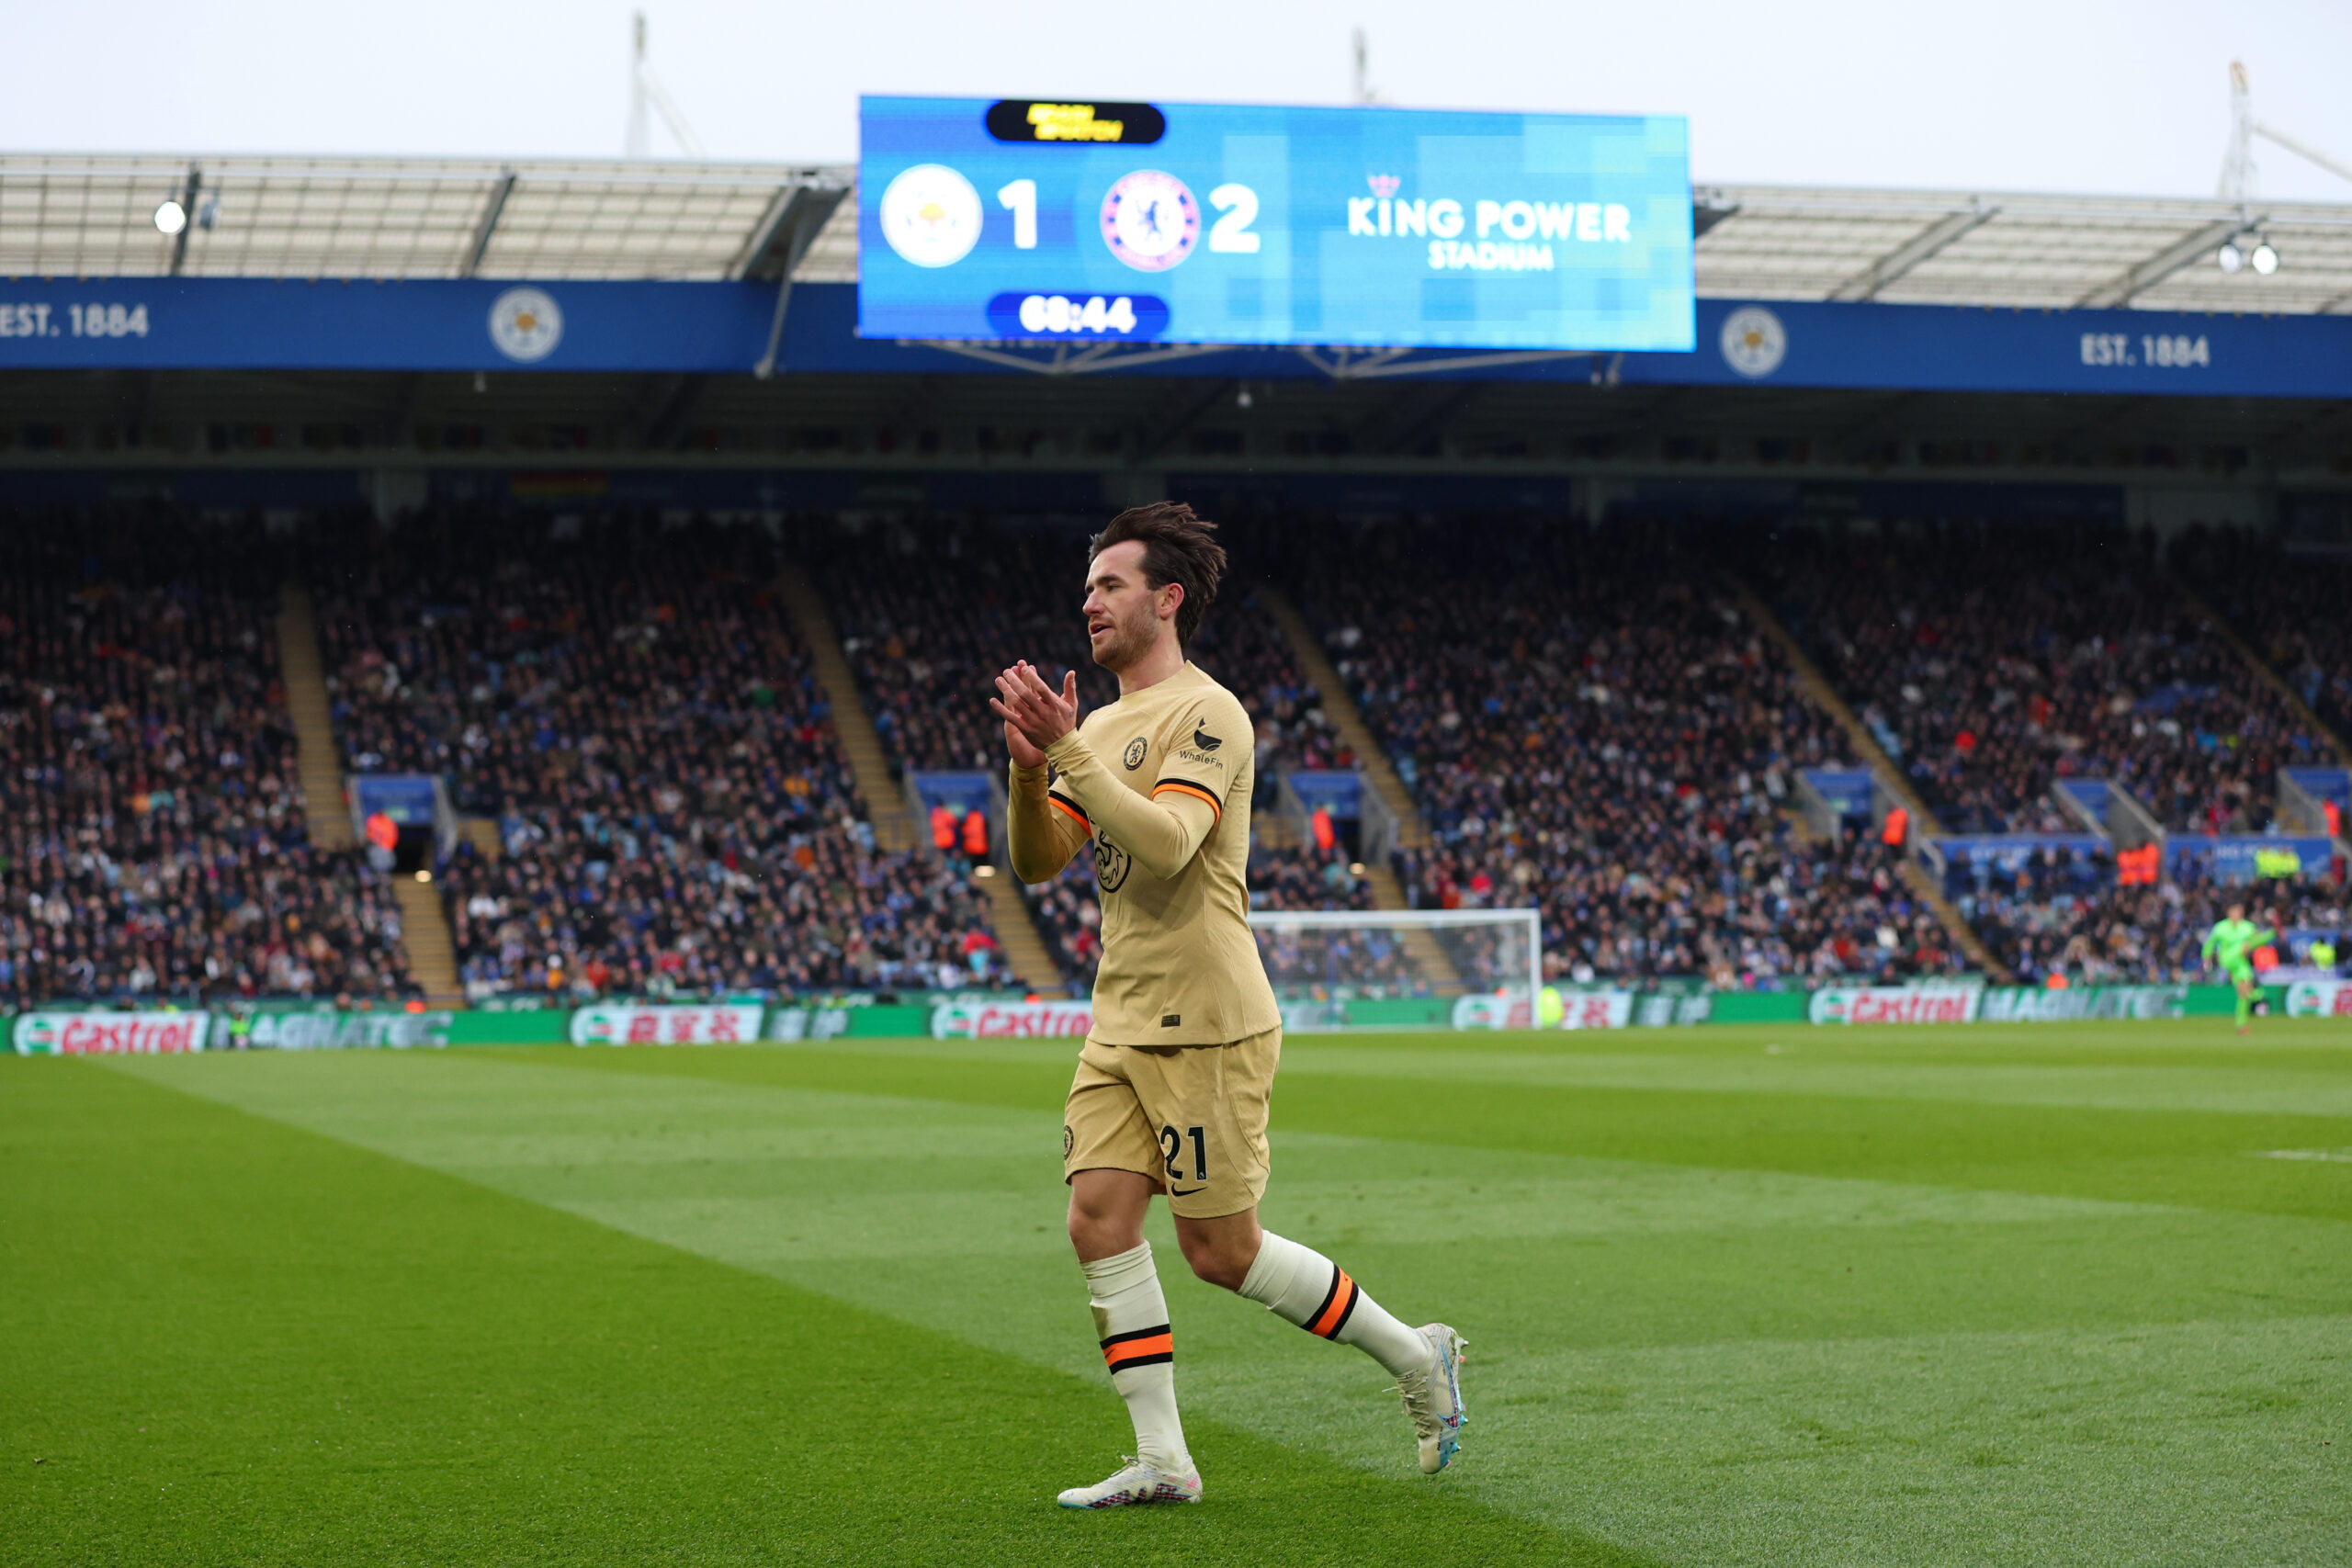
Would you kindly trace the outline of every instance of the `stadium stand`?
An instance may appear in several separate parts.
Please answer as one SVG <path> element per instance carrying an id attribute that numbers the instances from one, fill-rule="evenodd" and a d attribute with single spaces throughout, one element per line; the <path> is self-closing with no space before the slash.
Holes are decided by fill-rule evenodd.
<path id="1" fill-rule="evenodd" d="M 2290 554 L 2276 541 L 2257 539 L 2245 531 L 2192 530 L 2176 544 L 2173 553 L 2179 573 L 2200 589 L 2211 604 L 2330 730 L 2340 755 L 2342 739 L 2352 731 L 2352 563 L 2339 551 Z"/>
<path id="2" fill-rule="evenodd" d="M 2309 723 L 2195 612 L 2157 566 L 2150 538 L 2066 525 L 1909 525 L 1861 536 L 1806 530 L 1783 535 L 1759 568 L 1779 609 L 1951 831 L 1981 833 L 2074 831 L 2078 828 L 2051 794 L 2061 777 L 2101 778 L 2130 792 L 2168 831 L 2257 833 L 2271 822 L 2278 768 L 2323 755 Z"/>
<path id="3" fill-rule="evenodd" d="M 995 675 L 1009 660 L 1026 656 L 1053 673 L 1078 669 L 1083 707 L 1116 700 L 1116 681 L 1091 661 L 1080 619 L 1087 527 L 1069 523 L 922 518 L 867 524 L 818 518 L 800 536 L 842 632 L 843 646 L 894 768 L 918 771 L 999 770 L 1005 764 L 1001 729 L 986 706 Z M 1286 640 L 1243 582 L 1228 582 L 1191 653 L 1197 664 L 1238 694 L 1257 723 L 1257 796 L 1261 841 L 1253 845 L 1253 865 L 1278 885 L 1279 908 L 1370 908 L 1369 894 L 1343 861 L 1264 841 L 1283 769 L 1351 766 L 1355 760 L 1320 708 L 1314 686 L 1296 667 Z M 1091 896 L 1091 864 L 1080 860 L 1054 881 L 1026 891 L 1047 947 L 1068 980 L 1091 983 L 1099 950 L 1099 910 Z"/>
<path id="4" fill-rule="evenodd" d="M 395 531 L 330 518 L 288 538 L 176 510 L 12 513 L 0 637 L 1 799 L 0 999 L 416 996 L 394 886 L 356 851 L 311 841 L 281 674 L 277 584 L 290 565 L 308 572 L 345 767 L 445 773 L 458 806 L 491 824 L 437 868 L 461 979 L 473 998 L 1009 983 L 988 900 L 929 852 L 884 852 L 809 661 L 773 602 L 778 551 L 764 530 L 443 506 Z M 1395 857 L 1408 902 L 1427 908 L 1539 907 L 1560 976 L 1626 981 L 1681 974 L 1763 986 L 1955 972 L 1952 940 L 1904 878 L 1902 852 L 1869 835 L 1815 842 L 1790 807 L 1795 769 L 1846 765 L 1844 738 L 1712 573 L 1721 536 L 1447 520 L 1232 529 L 1243 558 L 1288 578 L 1377 742 L 1409 786 L 1431 840 Z M 2212 627 L 2142 540 L 2052 527 L 1909 526 L 1865 536 L 1799 531 L 1750 569 L 1826 671 L 1948 827 L 2009 833 L 2080 830 L 2050 797 L 2059 777 L 2114 778 L 2175 834 L 2262 830 L 2281 764 L 2337 758 L 2334 739 Z M 998 768 L 1002 742 L 983 705 L 994 667 L 1013 650 L 1079 669 L 1089 703 L 1116 694 L 1084 655 L 1073 612 L 1082 525 L 932 518 L 865 524 L 824 515 L 794 525 L 892 768 Z M 2111 858 L 2051 852 L 1948 874 L 1944 890 L 1994 960 L 2027 978 L 2184 980 L 2228 892 L 2194 880 L 2120 888 Z M 2174 563 L 2311 709 L 2339 724 L 2352 713 L 2352 568 L 2281 557 L 2275 542 L 2199 531 L 2175 544 Z M 1275 825 L 1282 770 L 1356 765 L 1265 605 L 1236 581 L 1194 652 L 1260 719 L 1261 821 Z M 1264 909 L 1371 909 L 1374 893 L 1347 854 L 1272 832 L 1251 846 L 1253 903 Z M 1426 991 L 1428 976 L 1377 933 L 1348 952 L 1268 938 L 1267 957 L 1283 985 Z M 1100 948 L 1091 865 L 1083 857 L 1028 904 L 1064 982 L 1089 983 Z M 2291 924 L 2333 927 L 2344 913 L 2335 883 L 2301 878 L 2256 891 Z"/>
<path id="5" fill-rule="evenodd" d="M 2322 878 L 2296 878 L 2233 887 L 2199 880 L 2169 879 L 2148 886 L 2116 886 L 2111 857 L 2071 855 L 2046 848 L 2015 867 L 1989 867 L 1955 890 L 1955 901 L 1998 959 L 2027 983 L 2162 983 L 2192 981 L 2210 976 L 2200 951 L 2205 935 L 2233 902 L 2244 900 L 2257 920 L 2274 921 L 2279 929 L 2343 930 L 2346 899 L 2340 884 Z"/>
<path id="6" fill-rule="evenodd" d="M 881 852 L 802 650 L 783 634 L 771 595 L 775 557 L 756 528 L 664 527 L 641 518 L 569 519 L 445 508 L 321 565 L 314 592 L 336 688 L 335 717 L 353 770 L 446 772 L 462 809 L 495 816 L 503 852 L 492 858 L 465 843 L 441 868 L 452 928 L 469 992 L 662 995 L 749 989 L 992 984 L 1003 978 L 1001 952 L 970 888 L 933 856 Z"/>
<path id="7" fill-rule="evenodd" d="M 1279 557 L 1372 728 L 1412 787 L 1436 842 L 1429 852 L 1401 853 L 1399 871 L 1417 907 L 1540 907 L 1548 957 L 1569 977 L 1637 978 L 1693 972 L 1753 985 L 1847 975 L 1934 975 L 1960 966 L 1941 924 L 1900 880 L 1895 851 L 1879 843 L 1809 844 L 1791 811 L 1794 769 L 1844 761 L 1838 727 L 1800 696 L 1783 660 L 1712 583 L 1706 559 L 1679 550 L 1670 535 L 1449 520 L 1383 526 L 1290 522 L 1261 546 Z"/>
<path id="8" fill-rule="evenodd" d="M 398 908 L 385 881 L 353 850 L 324 851 L 310 840 L 275 637 L 279 556 L 257 523 L 215 522 L 175 508 L 147 506 L 130 512 L 12 511 L 0 527 L 0 999 L 232 999 L 266 994 L 387 1000 L 411 992 Z"/>
<path id="9" fill-rule="evenodd" d="M 1081 704 L 1087 709 L 1116 700 L 1115 680 L 1090 660 L 1080 617 L 1087 528 L 1074 524 L 968 521 L 941 518 L 816 528 L 809 546 L 855 672 L 894 766 L 922 771 L 1001 768 L 1004 755 L 1001 729 L 986 706 L 994 676 L 1009 659 L 1025 657 L 1055 672 L 1079 671 Z M 1261 787 L 1285 767 L 1349 767 L 1354 761 L 1316 704 L 1314 687 L 1295 666 L 1280 631 L 1252 601 L 1247 582 L 1229 582 L 1191 653 L 1196 662 L 1240 695 L 1257 721 Z"/>

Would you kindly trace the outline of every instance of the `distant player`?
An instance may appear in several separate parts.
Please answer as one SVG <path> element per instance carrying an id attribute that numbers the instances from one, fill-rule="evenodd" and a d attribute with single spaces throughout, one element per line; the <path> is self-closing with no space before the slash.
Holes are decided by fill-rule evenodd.
<path id="1" fill-rule="evenodd" d="M 2274 930 L 2260 928 L 2246 919 L 2245 905 L 2241 902 L 2229 905 L 2225 918 L 2211 928 L 2203 943 L 2202 953 L 2206 963 L 2217 962 L 2232 981 L 2237 993 L 2236 1018 L 2240 1034 L 2249 1033 L 2253 1009 L 2261 993 L 2250 956 L 2256 949 L 2276 939 Z"/>
<path id="2" fill-rule="evenodd" d="M 1246 918 L 1254 729 L 1239 701 L 1184 658 L 1225 569 L 1226 554 L 1187 505 L 1160 503 L 1124 512 L 1091 541 L 1084 611 L 1094 660 L 1119 677 L 1120 699 L 1078 721 L 1075 671 L 1056 690 L 1025 660 L 1001 672 L 994 700 L 1011 757 L 1009 845 L 1014 872 L 1029 884 L 1048 880 L 1091 841 L 1101 894 L 1102 946 L 1090 1031 L 1065 1108 L 1064 1149 L 1070 1236 L 1087 1280 L 1101 1349 L 1135 1424 L 1137 1455 L 1102 1483 L 1061 1492 L 1058 1503 L 1072 1509 L 1198 1501 L 1203 1483 L 1186 1448 L 1174 1393 L 1170 1321 L 1142 1225 L 1153 1194 L 1166 1193 L 1187 1262 L 1201 1279 L 1235 1291 L 1312 1333 L 1364 1349 L 1393 1374 L 1419 1438 L 1420 1470 L 1435 1474 L 1452 1459 L 1464 1419 L 1458 1376 L 1464 1341 L 1443 1323 L 1411 1328 L 1377 1305 L 1344 1270 L 1314 1250 L 1261 1229 L 1256 1213 L 1269 1177 L 1269 1098 L 1281 1048 L 1280 1014 Z"/>

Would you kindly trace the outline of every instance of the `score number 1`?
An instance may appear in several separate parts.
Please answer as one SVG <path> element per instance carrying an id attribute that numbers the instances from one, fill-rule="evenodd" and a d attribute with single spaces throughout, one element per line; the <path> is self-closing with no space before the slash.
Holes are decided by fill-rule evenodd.
<path id="1" fill-rule="evenodd" d="M 996 195 L 1001 206 L 1012 211 L 1014 216 L 1014 245 L 1016 249 L 1030 250 L 1037 247 L 1036 204 L 1037 189 L 1035 180 L 1024 178 L 1012 182 L 1000 189 Z"/>
<path id="2" fill-rule="evenodd" d="M 1211 228 L 1207 247 L 1211 252 L 1254 254 L 1260 251 L 1261 236 L 1250 229 L 1260 210 L 1260 197 L 1251 186 L 1227 182 L 1209 191 L 1209 205 L 1222 215 Z M 996 193 L 1000 205 L 1013 215 L 1013 246 L 1019 250 L 1037 249 L 1037 187 L 1035 180 L 1024 178 L 1008 183 Z"/>

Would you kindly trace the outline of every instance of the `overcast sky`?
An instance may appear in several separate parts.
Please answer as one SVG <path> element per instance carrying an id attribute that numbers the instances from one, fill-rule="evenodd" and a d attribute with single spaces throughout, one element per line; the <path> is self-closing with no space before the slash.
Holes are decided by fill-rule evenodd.
<path id="1" fill-rule="evenodd" d="M 1329 104 L 1351 96 L 1350 28 L 1367 29 L 1374 87 L 1397 106 L 1688 114 L 1698 180 L 2209 195 L 2228 132 L 2227 62 L 2247 62 L 2261 118 L 2352 162 L 2352 0 L 1971 0 L 1930 6 L 1883 0 L 1493 3 L 1489 0 L 1229 0 L 1001 6 L 962 0 L 781 5 L 647 0 L 653 64 L 713 158 L 837 161 L 855 156 L 855 95 L 864 92 Z M 364 6 L 328 0 L 90 1 L 9 7 L 8 45 L 0 54 L 0 150 L 617 155 L 628 109 L 628 0 L 416 0 Z M 2270 197 L 2352 202 L 2352 186 L 2274 147 L 2263 149 L 2260 188 Z M 656 155 L 677 151 L 656 124 Z"/>

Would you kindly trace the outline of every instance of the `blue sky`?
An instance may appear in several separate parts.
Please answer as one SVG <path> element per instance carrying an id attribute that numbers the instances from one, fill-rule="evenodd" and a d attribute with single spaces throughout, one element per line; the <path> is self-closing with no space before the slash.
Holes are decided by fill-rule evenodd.
<path id="1" fill-rule="evenodd" d="M 2227 62 L 2235 56 L 2253 70 L 2257 112 L 2298 136 L 2352 161 L 2352 3 L 1972 0 L 1968 5 L 1715 3 L 1618 5 L 1187 0 L 1182 6 L 946 3 L 793 6 L 648 0 L 654 64 L 713 157 L 839 161 L 854 155 L 857 92 L 1337 103 L 1350 96 L 1350 28 L 1362 24 L 1372 40 L 1372 79 L 1385 101 L 1408 106 L 1690 114 L 1698 179 L 2182 195 L 2211 194 L 2227 134 Z M 17 9 L 0 56 L 0 147 L 27 150 L 610 155 L 621 151 L 628 104 L 627 0 L 413 0 L 394 7 L 261 0 L 141 1 Z M 2352 186 L 2272 147 L 2262 153 L 2261 190 L 2271 197 L 2352 203 Z"/>

